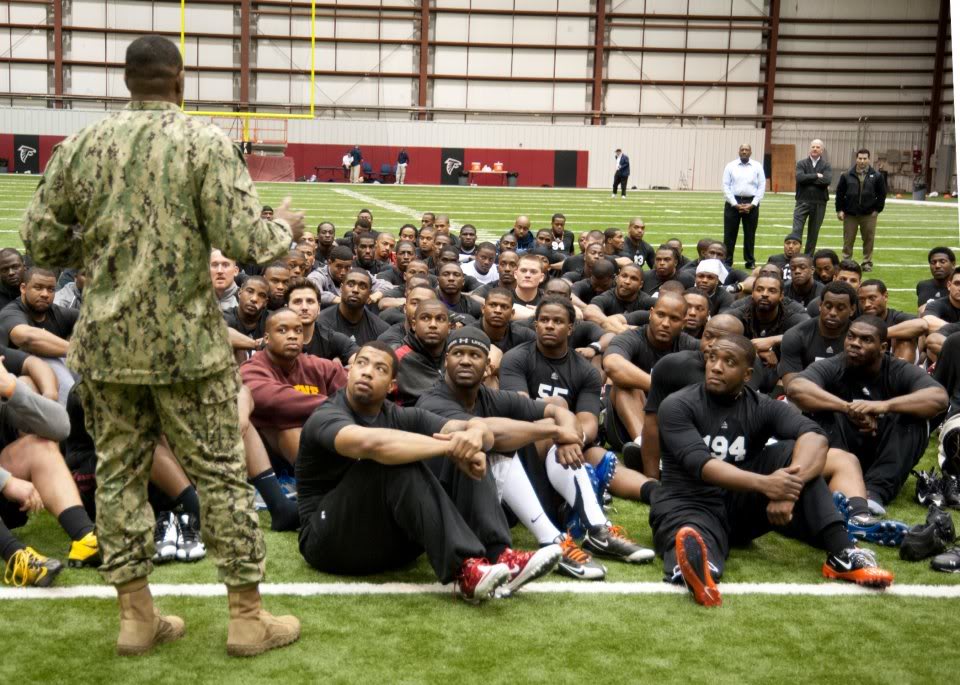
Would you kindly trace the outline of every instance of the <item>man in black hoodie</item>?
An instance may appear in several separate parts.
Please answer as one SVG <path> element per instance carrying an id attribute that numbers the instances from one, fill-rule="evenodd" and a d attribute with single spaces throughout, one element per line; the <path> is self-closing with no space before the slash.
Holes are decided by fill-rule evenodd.
<path id="1" fill-rule="evenodd" d="M 870 152 L 866 149 L 857 150 L 856 163 L 839 180 L 835 195 L 837 216 L 843 223 L 843 260 L 852 258 L 854 244 L 858 229 L 863 241 L 863 257 L 861 264 L 864 272 L 872 271 L 872 257 L 878 214 L 884 210 L 886 187 L 883 176 L 870 165 Z"/>
<path id="2" fill-rule="evenodd" d="M 413 318 L 411 330 L 404 339 L 404 344 L 395 351 L 399 362 L 397 378 L 397 403 L 403 406 L 414 406 L 418 398 L 443 378 L 443 372 L 446 343 L 450 330 L 450 323 L 447 305 L 436 299 L 422 301 L 416 308 Z"/>

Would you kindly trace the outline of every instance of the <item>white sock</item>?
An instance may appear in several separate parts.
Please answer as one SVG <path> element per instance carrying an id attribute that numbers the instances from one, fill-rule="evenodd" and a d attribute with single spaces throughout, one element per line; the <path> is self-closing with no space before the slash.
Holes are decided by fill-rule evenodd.
<path id="1" fill-rule="evenodd" d="M 546 514 L 534 491 L 527 475 L 519 458 L 515 455 L 510 462 L 503 484 L 502 494 L 503 502 L 507 504 L 523 525 L 528 528 L 535 537 L 540 545 L 552 544 L 562 535 Z"/>
<path id="2" fill-rule="evenodd" d="M 570 506 L 576 508 L 578 503 L 577 493 L 579 489 L 581 511 L 578 512 L 588 527 L 592 527 L 609 524 L 597 499 L 588 475 L 584 467 L 576 469 L 566 469 L 557 461 L 556 446 L 552 446 L 548 453 L 546 459 L 546 471 L 551 484 Z"/>

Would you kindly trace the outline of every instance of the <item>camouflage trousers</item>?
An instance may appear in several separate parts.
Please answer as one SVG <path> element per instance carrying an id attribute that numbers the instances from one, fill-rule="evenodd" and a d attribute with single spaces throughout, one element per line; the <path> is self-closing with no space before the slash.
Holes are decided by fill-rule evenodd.
<path id="1" fill-rule="evenodd" d="M 152 569 L 154 517 L 146 495 L 155 446 L 162 435 L 166 436 L 172 449 L 198 491 L 201 507 L 201 534 L 208 551 L 218 568 L 220 580 L 229 586 L 260 582 L 264 572 L 265 546 L 253 505 L 253 488 L 247 483 L 243 444 L 239 428 L 237 401 L 239 385 L 235 369 L 231 368 L 206 378 L 190 382 L 151 386 L 105 383 L 82 379 L 80 389 L 87 430 L 93 437 L 97 450 L 96 491 L 98 537 L 103 560 L 100 572 L 107 583 L 118 585 L 148 575 Z"/>

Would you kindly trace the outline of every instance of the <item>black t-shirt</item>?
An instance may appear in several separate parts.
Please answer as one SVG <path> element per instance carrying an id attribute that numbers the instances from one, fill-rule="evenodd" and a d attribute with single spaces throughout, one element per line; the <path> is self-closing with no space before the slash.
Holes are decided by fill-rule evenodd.
<path id="1" fill-rule="evenodd" d="M 580 299 L 585 304 L 590 304 L 594 298 L 599 297 L 600 294 L 593 287 L 591 279 L 587 278 L 574 282 L 571 288 L 572 295 Z"/>
<path id="2" fill-rule="evenodd" d="M 638 311 L 631 312 L 625 315 L 626 323 L 631 326 L 644 326 L 649 323 L 650 315 L 650 310 L 636 310 Z"/>
<path id="3" fill-rule="evenodd" d="M 948 289 L 945 284 L 940 285 L 933 278 L 917 282 L 916 292 L 919 307 L 937 300 L 948 297 Z"/>
<path id="4" fill-rule="evenodd" d="M 3 356 L 3 366 L 8 372 L 16 376 L 23 376 L 23 366 L 26 361 L 31 355 L 19 350 L 12 348 L 0 346 L 0 356 Z"/>
<path id="5" fill-rule="evenodd" d="M 723 287 L 718 285 L 713 294 L 708 296 L 710 316 L 714 316 L 734 303 L 734 296 Z"/>
<path id="6" fill-rule="evenodd" d="M 569 409 L 575 413 L 586 412 L 598 415 L 601 408 L 600 396 L 601 382 L 599 371 L 571 348 L 562 359 L 549 359 L 540 352 L 534 340 L 513 349 L 503 357 L 500 370 L 500 388 L 506 390 L 527 393 L 530 398 L 540 399 L 555 396 L 565 400 Z"/>
<path id="7" fill-rule="evenodd" d="M 360 346 L 375 339 L 389 328 L 389 324 L 371 313 L 367 309 L 363 309 L 363 316 L 357 324 L 353 324 L 341 316 L 338 306 L 333 306 L 321 311 L 317 321 L 320 327 L 343 334 Z"/>
<path id="8" fill-rule="evenodd" d="M 813 363 L 799 376 L 811 381 L 828 392 L 847 402 L 858 400 L 882 401 L 901 396 L 929 387 L 941 387 L 925 371 L 918 367 L 890 355 L 883 355 L 879 371 L 875 375 L 848 365 L 846 353 Z"/>
<path id="9" fill-rule="evenodd" d="M 574 350 L 588 346 L 594 342 L 598 342 L 605 332 L 599 325 L 589 321 L 577 320 L 574 324 L 568 343 L 569 347 Z"/>
<path id="10" fill-rule="evenodd" d="M 806 293 L 799 293 L 794 289 L 792 280 L 783 283 L 783 296 L 793 301 L 800 303 L 805 307 L 813 301 L 818 299 L 822 296 L 822 292 L 825 286 L 819 281 L 815 279 L 812 281 L 813 285 Z"/>
<path id="11" fill-rule="evenodd" d="M 263 339 L 265 332 L 265 325 L 268 312 L 266 308 L 262 311 L 260 317 L 252 328 L 247 328 L 241 323 L 237 312 L 238 308 L 235 307 L 222 313 L 227 326 L 255 340 Z"/>
<path id="12" fill-rule="evenodd" d="M 444 303 L 451 314 L 465 314 L 477 319 L 482 315 L 482 305 L 477 302 L 464 292 L 461 295 L 459 301 L 455 304 L 451 304 L 445 300 L 441 296 L 440 301 Z"/>
<path id="13" fill-rule="evenodd" d="M 584 254 L 580 254 L 574 256 L 568 257 L 564 262 L 561 270 L 564 275 L 570 272 L 577 272 L 582 273 L 584 268 Z M 579 278 L 575 280 L 580 280 Z"/>
<path id="14" fill-rule="evenodd" d="M 398 270 L 396 266 L 391 265 L 376 274 L 376 278 L 390 283 L 395 286 L 401 287 L 404 285 L 403 274 Z M 400 298 L 404 295 L 401 293 Z"/>
<path id="15" fill-rule="evenodd" d="M 792 279 L 792 271 L 790 267 L 790 261 L 785 254 L 781 253 L 779 254 L 768 256 L 767 263 L 773 264 L 777 266 L 781 269 L 782 279 L 785 282 Z"/>
<path id="16" fill-rule="evenodd" d="M 686 387 L 703 383 L 705 379 L 705 358 L 700 350 L 684 350 L 664 356 L 651 371 L 651 386 L 644 407 L 645 412 L 657 413 L 662 402 L 670 395 Z M 762 393 L 768 393 L 776 382 L 769 384 L 764 383 L 764 375 L 758 372 L 763 367 L 758 357 L 754 363 L 754 373 L 747 385 Z"/>
<path id="17" fill-rule="evenodd" d="M 421 409 L 400 407 L 389 401 L 385 401 L 380 413 L 373 417 L 357 414 L 349 407 L 344 387 L 316 409 L 306 422 L 303 428 L 295 470 L 298 489 L 298 509 L 306 530 L 311 516 L 318 507 L 322 496 L 334 489 L 347 472 L 358 460 L 340 455 L 335 449 L 335 441 L 338 433 L 344 427 L 356 425 L 366 428 L 384 428 L 405 431 L 429 436 L 441 431 L 447 420 Z M 299 538 L 303 541 L 305 529 Z M 358 507 L 362 507 L 362 502 L 358 502 Z"/>
<path id="18" fill-rule="evenodd" d="M 496 346 L 505 354 L 512 349 L 522 344 L 532 341 L 536 339 L 535 331 L 531 328 L 525 325 L 525 322 L 515 321 L 511 321 L 506 328 L 503 338 L 495 341 L 491 338 L 492 344 Z"/>
<path id="19" fill-rule="evenodd" d="M 653 295 L 658 292 L 665 281 L 661 281 L 657 275 L 655 270 L 650 270 L 643 272 L 643 282 L 642 291 L 649 295 Z M 693 287 L 695 283 L 695 274 L 688 270 L 681 271 L 678 267 L 673 278 L 667 280 L 677 280 L 687 289 Z"/>
<path id="20" fill-rule="evenodd" d="M 493 390 L 481 385 L 472 412 L 467 412 L 457 400 L 446 382 L 440 382 L 421 396 L 416 403 L 416 407 L 433 413 L 446 419 L 459 420 L 468 420 L 474 417 L 498 417 L 530 422 L 537 421 L 544 418 L 546 406 L 543 402 L 525 397 L 516 393 L 503 390 Z"/>
<path id="21" fill-rule="evenodd" d="M 21 299 L 21 295 L 19 287 L 13 288 L 9 288 L 0 282 L 0 311 L 12 302 Z"/>
<path id="22" fill-rule="evenodd" d="M 822 294 L 821 296 L 811 300 L 807 305 L 805 311 L 812 318 L 818 318 L 820 313 L 820 307 L 822 299 Z M 859 317 L 862 313 L 860 309 L 859 301 L 854 304 L 854 311 L 851 317 L 851 321 Z M 790 299 L 791 304 L 799 305 L 800 304 Z"/>
<path id="23" fill-rule="evenodd" d="M 794 373 L 799 373 L 816 361 L 831 357 L 842 352 L 846 329 L 838 336 L 834 338 L 826 338 L 819 332 L 819 319 L 809 319 L 786 331 L 783 336 L 780 349 L 780 360 L 777 368 L 778 374 L 782 377 L 787 374 Z"/>
<path id="24" fill-rule="evenodd" d="M 933 372 L 933 379 L 945 387 L 950 398 L 950 404 L 949 415 L 952 416 L 960 412 L 960 335 L 948 335 L 942 346 L 940 358 Z M 960 324 L 952 324 L 948 325 L 960 327 Z"/>
<path id="25" fill-rule="evenodd" d="M 726 312 L 739 317 L 744 324 L 746 337 L 753 339 L 784 334 L 787 330 L 811 318 L 802 309 L 792 308 L 785 302 L 781 302 L 777 317 L 769 322 L 762 322 L 755 318 L 751 300 L 747 297 L 747 305 L 742 307 L 733 306 Z M 797 303 L 789 302 L 799 308 Z"/>
<path id="26" fill-rule="evenodd" d="M 600 308 L 604 315 L 609 316 L 620 314 L 625 314 L 639 310 L 650 310 L 656 303 L 656 299 L 642 291 L 638 292 L 637 297 L 634 301 L 630 302 L 624 301 L 619 299 L 616 294 L 616 288 L 612 288 L 602 294 L 597 296 L 592 300 L 591 304 Z"/>
<path id="27" fill-rule="evenodd" d="M 514 304 L 529 306 L 537 306 L 540 302 L 543 296 L 542 290 L 538 289 L 533 299 L 529 301 L 526 301 L 520 298 L 515 290 L 512 291 L 512 295 Z"/>
<path id="28" fill-rule="evenodd" d="M 935 316 L 949 323 L 955 323 L 960 321 L 960 308 L 954 306 L 948 297 L 943 297 L 927 304 L 924 315 L 930 315 Z M 3 327 L 3 314 L 0 312 L 0 327 Z"/>
<path id="29" fill-rule="evenodd" d="M 17 348 L 10 340 L 10 333 L 17 325 L 26 325 L 44 330 L 66 340 L 70 338 L 79 315 L 79 310 L 65 308 L 51 303 L 43 322 L 35 322 L 31 317 L 28 309 L 21 299 L 15 299 L 0 311 L 0 344 L 15 349 Z"/>
<path id="30" fill-rule="evenodd" d="M 710 459 L 720 459 L 737 466 L 746 465 L 760 454 L 769 439 L 790 440 L 811 432 L 823 434 L 823 430 L 789 404 L 777 401 L 746 387 L 736 398 L 708 393 L 703 382 L 672 393 L 660 406 L 658 417 L 661 458 L 661 488 L 658 494 L 658 501 L 666 499 L 720 510 L 723 506 L 724 489 L 702 482 L 702 469 Z"/>
<path id="31" fill-rule="evenodd" d="M 905 312 L 888 307 L 884 320 L 887 325 L 891 327 L 903 323 L 907 321 L 914 320 L 918 318 L 916 315 L 909 314 Z"/>
<path id="32" fill-rule="evenodd" d="M 352 340 L 342 333 L 325 329 L 315 323 L 313 335 L 311 341 L 303 347 L 303 352 L 309 354 L 331 360 L 339 359 L 344 366 L 348 365 L 351 357 L 359 350 L 359 346 Z"/>
<path id="33" fill-rule="evenodd" d="M 563 253 L 566 255 L 572 255 L 574 251 L 574 247 L 576 240 L 573 232 L 568 230 L 564 230 L 562 236 L 558 238 L 551 230 L 551 242 L 550 249 L 557 253 Z"/>
<path id="34" fill-rule="evenodd" d="M 685 333 L 681 333 L 679 337 L 672 342 L 670 348 L 662 350 L 653 347 L 647 337 L 647 325 L 616 335 L 610 343 L 604 356 L 618 355 L 623 357 L 642 370 L 648 373 L 652 370 L 658 361 L 669 354 L 683 350 L 699 350 L 700 342 Z"/>
<path id="35" fill-rule="evenodd" d="M 387 344 L 395 350 L 404 344 L 404 341 L 408 333 L 404 321 L 400 321 L 392 325 L 376 339 Z"/>
<path id="36" fill-rule="evenodd" d="M 634 263 L 641 267 L 653 265 L 655 257 L 655 251 L 653 247 L 645 241 L 642 240 L 636 245 L 628 235 L 624 240 L 623 249 L 624 254 L 632 259 Z"/>

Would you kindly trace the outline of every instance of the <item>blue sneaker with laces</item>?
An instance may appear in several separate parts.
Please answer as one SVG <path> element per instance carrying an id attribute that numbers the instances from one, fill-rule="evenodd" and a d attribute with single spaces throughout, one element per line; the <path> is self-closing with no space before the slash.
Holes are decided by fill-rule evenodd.
<path id="1" fill-rule="evenodd" d="M 852 541 L 860 541 L 898 548 L 909 530 L 909 526 L 903 522 L 891 520 L 885 520 L 868 513 L 854 516 L 850 516 L 848 499 L 841 493 L 836 491 L 833 496 L 834 504 L 844 520 L 849 535 Z"/>
<path id="2" fill-rule="evenodd" d="M 596 466 L 589 465 L 585 465 L 598 500 L 602 504 L 604 501 L 604 497 L 615 474 L 617 468 L 618 462 L 616 454 L 611 451 L 607 451 Z"/>

